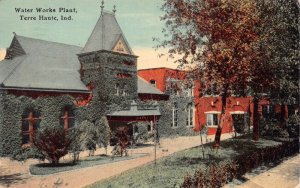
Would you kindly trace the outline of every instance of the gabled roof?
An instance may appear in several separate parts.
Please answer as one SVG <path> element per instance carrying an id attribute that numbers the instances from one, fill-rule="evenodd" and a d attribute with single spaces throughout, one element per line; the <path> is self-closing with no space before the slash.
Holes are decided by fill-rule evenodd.
<path id="1" fill-rule="evenodd" d="M 138 76 L 138 93 L 149 94 L 156 94 L 163 95 L 164 93 L 159 90 L 155 87 L 153 86 L 145 80 L 142 78 Z"/>
<path id="2" fill-rule="evenodd" d="M 0 83 L 7 88 L 23 88 L 55 90 L 89 91 L 81 81 L 79 72 L 80 66 L 77 55 L 76 54 L 80 52 L 82 48 L 75 46 L 60 43 L 52 42 L 15 35 L 13 41 L 17 42 L 26 54 L 17 54 L 11 59 L 6 59 L 0 62 Z"/>
<path id="3" fill-rule="evenodd" d="M 113 13 L 103 11 L 101 15 L 96 24 L 90 36 L 81 53 L 85 53 L 97 51 L 102 50 L 112 51 L 112 50 L 119 39 L 121 39 L 124 41 L 130 55 L 134 55 L 134 54 L 127 41 Z"/>

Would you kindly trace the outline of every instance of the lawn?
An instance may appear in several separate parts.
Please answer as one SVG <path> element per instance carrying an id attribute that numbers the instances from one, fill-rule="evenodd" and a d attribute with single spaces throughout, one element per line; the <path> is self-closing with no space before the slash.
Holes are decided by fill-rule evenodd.
<path id="1" fill-rule="evenodd" d="M 204 149 L 205 153 L 203 158 L 202 146 L 197 147 L 181 151 L 160 159 L 158 161 L 156 167 L 154 164 L 150 164 L 125 172 L 118 176 L 102 181 L 97 182 L 87 187 L 100 187 L 98 188 L 107 187 L 112 187 L 110 188 L 119 187 L 178 187 L 182 184 L 185 175 L 189 174 L 192 175 L 196 170 L 201 169 L 205 170 L 209 164 L 232 159 L 242 154 L 253 152 L 255 149 L 278 145 L 282 142 L 278 142 L 269 140 L 261 139 L 257 142 L 255 142 L 250 139 L 243 137 L 245 138 L 239 138 L 222 141 L 220 150 L 211 150 L 212 143 L 204 145 Z"/>
<path id="2" fill-rule="evenodd" d="M 133 159 L 138 157 L 142 157 L 148 154 L 136 154 L 134 155 L 121 157 L 117 156 L 116 156 L 113 161 L 112 158 L 108 156 L 102 155 L 97 155 L 85 158 L 85 159 L 80 160 L 75 164 L 74 164 L 70 161 L 65 161 L 61 163 L 60 162 L 57 166 L 53 166 L 53 165 L 49 163 L 45 163 L 35 164 L 30 166 L 29 170 L 32 175 L 46 175 L 67 171 L 74 170 L 87 167 L 111 163 L 120 161 Z"/>

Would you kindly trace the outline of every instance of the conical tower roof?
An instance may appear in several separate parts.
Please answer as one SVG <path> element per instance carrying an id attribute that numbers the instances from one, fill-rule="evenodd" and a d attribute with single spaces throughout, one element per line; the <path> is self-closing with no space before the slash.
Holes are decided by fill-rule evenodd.
<path id="1" fill-rule="evenodd" d="M 127 41 L 117 21 L 114 13 L 103 11 L 94 28 L 92 32 L 81 53 L 86 53 L 103 50 L 112 51 L 113 51 L 126 54 L 134 55 L 134 54 Z"/>

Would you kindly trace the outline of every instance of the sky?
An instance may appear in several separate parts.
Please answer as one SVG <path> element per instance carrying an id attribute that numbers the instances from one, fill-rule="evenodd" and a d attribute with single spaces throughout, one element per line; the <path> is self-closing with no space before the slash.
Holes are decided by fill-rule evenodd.
<path id="1" fill-rule="evenodd" d="M 81 46 L 83 47 L 88 38 L 100 15 L 100 10 L 101 0 L 0 0 L 0 60 L 4 53 L 4 49 L 9 46 L 13 37 L 13 31 L 19 35 L 46 40 Z M 104 10 L 113 11 L 113 5 L 116 5 L 116 17 L 122 29 L 124 34 L 135 54 L 139 56 L 138 61 L 138 69 L 157 67 L 169 67 L 174 68 L 177 66 L 172 61 L 165 58 L 158 58 L 158 53 L 167 52 L 166 48 L 155 52 L 154 48 L 155 44 L 152 39 L 154 37 L 162 37 L 161 30 L 165 24 L 159 20 L 163 13 L 160 8 L 164 0 L 104 0 Z M 28 17 L 38 17 L 39 15 L 52 16 L 56 16 L 60 18 L 61 15 L 68 16 L 72 16 L 72 20 L 68 21 L 61 20 L 57 21 L 33 20 L 20 20 L 22 15 Z M 35 8 L 56 9 L 56 13 L 37 13 Z M 77 13 L 59 13 L 58 8 L 76 9 Z M 19 8 L 33 9 L 32 12 L 19 13 L 15 11 Z"/>

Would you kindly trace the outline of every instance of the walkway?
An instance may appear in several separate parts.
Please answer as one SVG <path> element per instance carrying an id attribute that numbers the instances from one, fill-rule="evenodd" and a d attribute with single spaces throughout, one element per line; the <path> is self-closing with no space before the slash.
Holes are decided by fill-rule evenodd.
<path id="1" fill-rule="evenodd" d="M 37 187 L 41 188 L 58 187 L 66 187 L 79 188 L 110 177 L 115 176 L 125 171 L 132 169 L 150 162 L 154 160 L 154 147 L 143 147 L 145 148 L 131 149 L 128 155 L 138 153 L 149 153 L 149 155 L 147 156 L 129 160 L 112 163 L 91 167 L 45 176 L 34 176 L 30 175 L 28 169 L 30 164 L 36 163 L 36 161 L 28 161 L 24 164 L 6 159 L 0 159 L 0 187 L 32 188 Z M 179 137 L 175 138 L 161 139 L 161 145 L 157 152 L 157 158 L 169 155 L 175 152 L 200 145 L 200 136 L 192 136 L 190 137 Z M 226 139 L 231 137 L 231 134 L 223 134 L 221 138 Z M 209 136 L 207 141 L 212 141 L 214 136 Z M 100 152 L 105 153 L 101 149 Z"/>
<path id="2" fill-rule="evenodd" d="M 225 188 L 300 188 L 300 154 L 298 154 L 298 155 L 283 162 L 277 166 L 267 171 L 262 173 L 255 176 L 248 174 L 244 175 L 248 180 L 244 183 L 240 185 L 234 185 L 230 184 L 225 186 Z"/>

